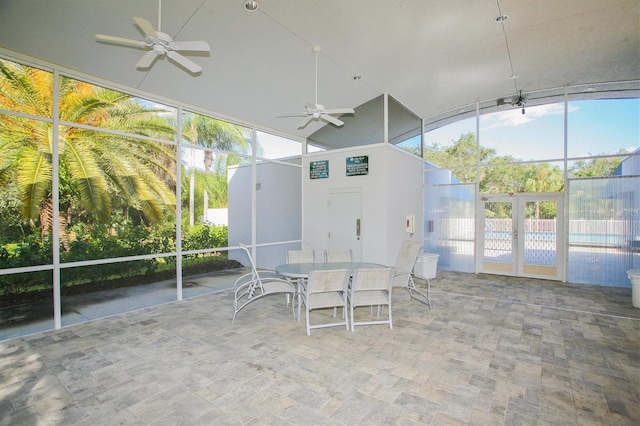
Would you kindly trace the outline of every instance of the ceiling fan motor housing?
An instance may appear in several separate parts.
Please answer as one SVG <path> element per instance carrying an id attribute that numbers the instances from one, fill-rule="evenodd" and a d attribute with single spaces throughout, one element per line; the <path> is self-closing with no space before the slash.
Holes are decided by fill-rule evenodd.
<path id="1" fill-rule="evenodd" d="M 157 43 L 153 45 L 153 52 L 157 55 L 162 55 L 166 53 L 166 48 L 161 44 Z"/>

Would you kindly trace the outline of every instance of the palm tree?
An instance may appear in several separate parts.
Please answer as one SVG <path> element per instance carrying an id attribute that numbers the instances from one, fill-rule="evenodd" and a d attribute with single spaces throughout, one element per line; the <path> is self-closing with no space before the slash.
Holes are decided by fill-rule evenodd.
<path id="1" fill-rule="evenodd" d="M 40 220 L 41 231 L 45 236 L 52 225 L 52 148 L 54 143 L 58 143 L 61 223 L 61 236 L 72 212 L 89 216 L 93 220 L 107 223 L 110 219 L 113 203 L 120 202 L 142 212 L 146 220 L 151 223 L 159 221 L 168 207 L 175 206 L 175 194 L 171 187 L 175 181 L 175 149 L 167 145 L 143 139 L 135 139 L 113 133 L 101 132 L 73 126 L 59 126 L 57 142 L 53 140 L 53 124 L 47 120 L 37 120 L 11 115 L 0 115 L 0 188 L 10 181 L 15 181 L 18 187 L 23 217 L 31 221 Z M 110 129 L 121 133 L 170 138 L 176 133 L 174 127 L 154 109 L 135 101 L 128 95 L 68 78 L 61 78 L 59 86 L 59 117 L 62 121 Z M 0 108 L 49 119 L 53 117 L 52 92 L 53 74 L 6 61 L 0 59 Z"/>
<path id="2" fill-rule="evenodd" d="M 527 192 L 558 192 L 563 190 L 564 184 L 564 179 L 562 171 L 559 167 L 546 163 L 539 163 L 541 164 L 529 165 L 527 168 L 524 178 L 524 190 Z M 535 201 L 535 211 L 534 216 L 537 222 L 540 218 L 540 201 Z"/>
<path id="3" fill-rule="evenodd" d="M 250 146 L 248 139 L 247 129 L 227 122 L 198 114 L 190 114 L 185 121 L 183 137 L 194 145 L 225 151 L 248 153 Z M 202 188 L 202 191 L 213 192 L 214 196 L 218 203 L 226 205 L 226 200 L 220 199 L 220 182 L 222 178 L 226 187 L 226 169 L 228 165 L 240 163 L 239 157 L 231 155 L 217 156 L 214 172 L 220 179 L 208 181 L 215 183 L 214 187 Z M 189 223 L 192 227 L 195 222 L 195 196 L 196 172 L 194 166 L 190 172 L 189 193 Z M 204 168 L 206 173 L 210 172 L 214 163 L 214 153 L 209 150 L 204 150 Z M 226 198 L 226 190 L 223 194 Z"/>

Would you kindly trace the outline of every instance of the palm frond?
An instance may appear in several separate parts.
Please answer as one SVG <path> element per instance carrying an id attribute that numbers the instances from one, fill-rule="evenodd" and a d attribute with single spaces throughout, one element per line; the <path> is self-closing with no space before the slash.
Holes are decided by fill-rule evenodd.
<path id="1" fill-rule="evenodd" d="M 176 146 L 141 139 L 133 139 L 98 131 L 71 126 L 60 126 L 57 139 L 60 157 L 60 202 L 72 203 L 77 211 L 89 212 L 100 221 L 108 221 L 114 203 L 125 203 L 128 208 L 141 209 L 150 221 L 159 220 L 175 203 L 175 174 Z M 159 108 L 156 104 L 135 99 L 130 95 L 62 76 L 59 80 L 59 96 L 60 119 L 67 122 L 88 124 L 121 132 L 173 140 L 176 132 L 176 110 L 171 108 Z M 50 120 L 33 120 L 3 114 L 0 118 L 0 182 L 15 181 L 18 188 L 24 217 L 37 220 L 38 212 L 51 197 L 53 129 Z M 0 108 L 51 118 L 53 74 L 0 59 Z"/>
<path id="2" fill-rule="evenodd" d="M 17 176 L 18 185 L 20 196 L 22 203 L 22 214 L 26 217 L 32 219 L 37 219 L 40 214 L 40 208 L 43 201 L 48 198 L 51 190 L 51 175 L 52 171 L 50 158 L 33 148 L 25 148 L 21 153 Z"/>

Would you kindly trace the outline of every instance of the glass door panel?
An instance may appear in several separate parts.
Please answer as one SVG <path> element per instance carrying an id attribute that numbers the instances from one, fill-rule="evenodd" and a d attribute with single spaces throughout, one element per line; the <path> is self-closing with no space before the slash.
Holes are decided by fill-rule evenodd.
<path id="1" fill-rule="evenodd" d="M 556 278 L 558 274 L 557 262 L 558 244 L 557 232 L 558 206 L 557 201 L 527 200 L 524 194 L 522 202 L 524 217 L 524 222 L 520 229 L 524 230 L 522 263 L 519 267 L 519 274 L 525 276 Z"/>
<path id="2" fill-rule="evenodd" d="M 517 237 L 517 232 L 514 226 L 514 205 L 513 200 L 506 197 L 492 196 L 490 201 L 484 197 L 482 201 L 482 230 L 478 232 L 481 251 L 478 256 L 479 262 L 479 272 L 502 274 L 515 274 L 515 260 L 517 256 L 517 247 L 514 243 Z"/>

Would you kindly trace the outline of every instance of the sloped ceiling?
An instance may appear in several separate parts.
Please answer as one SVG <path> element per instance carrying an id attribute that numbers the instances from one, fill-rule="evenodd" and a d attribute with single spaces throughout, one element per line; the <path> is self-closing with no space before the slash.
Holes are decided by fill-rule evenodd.
<path id="1" fill-rule="evenodd" d="M 210 55 L 188 56 L 203 67 L 201 75 L 192 75 L 165 59 L 160 60 L 148 71 L 139 71 L 134 66 L 145 51 L 96 41 L 95 33 L 143 39 L 131 17 L 144 17 L 157 27 L 159 0 L 120 0 L 98 1 L 74 0 L 1 0 L 0 5 L 0 54 L 50 63 L 168 99 L 175 99 L 216 114 L 296 137 L 306 137 L 322 127 L 318 122 L 297 130 L 300 118 L 276 118 L 277 113 L 303 110 L 305 102 L 314 102 L 315 61 L 312 46 L 320 47 L 318 70 L 318 101 L 329 108 L 354 108 L 387 92 L 420 117 L 428 118 L 478 102 L 568 85 L 640 79 L 640 1 L 636 0 L 311 0 L 258 0 L 259 10 L 250 13 L 243 8 L 244 0 L 163 0 L 161 29 L 178 41 L 205 40 L 212 46 Z M 494 21 L 499 14 L 509 16 L 503 24 Z"/>

